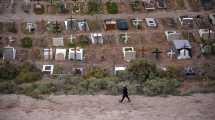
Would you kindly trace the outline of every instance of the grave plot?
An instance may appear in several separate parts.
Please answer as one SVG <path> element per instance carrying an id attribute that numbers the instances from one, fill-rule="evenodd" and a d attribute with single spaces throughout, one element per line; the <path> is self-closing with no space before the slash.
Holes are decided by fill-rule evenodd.
<path id="1" fill-rule="evenodd" d="M 20 62 L 25 62 L 23 61 L 29 60 L 29 50 L 21 48 L 20 48 L 16 50 L 16 60 Z"/>
<path id="2" fill-rule="evenodd" d="M 177 21 L 173 18 L 162 18 L 158 19 L 161 21 L 162 26 L 166 29 L 177 29 L 178 28 Z"/>
<path id="3" fill-rule="evenodd" d="M 131 9 L 129 4 L 125 2 L 118 2 L 120 3 L 116 3 L 118 4 L 118 8 L 119 12 L 117 13 L 133 13 L 133 11 Z"/>
<path id="4" fill-rule="evenodd" d="M 163 32 L 154 32 L 148 33 L 150 32 L 143 32 L 145 33 L 141 35 L 143 36 L 141 40 L 142 44 L 142 45 L 144 48 L 145 53 L 145 57 L 150 59 L 151 58 L 155 59 L 153 58 L 155 58 L 154 54 L 152 54 L 153 50 L 154 52 L 156 48 L 163 52 L 168 50 L 170 47 L 168 41 L 166 40 Z M 166 57 L 161 57 L 164 58 Z"/>
<path id="5" fill-rule="evenodd" d="M 144 20 L 143 19 L 136 17 L 137 18 L 132 18 L 130 21 L 130 23 L 133 29 L 138 30 L 144 30 L 145 29 L 144 26 L 144 22 L 143 24 Z"/>
<path id="6" fill-rule="evenodd" d="M 37 28 L 36 32 L 39 34 L 44 34 L 47 30 L 47 21 L 43 20 L 39 21 L 37 21 L 36 24 Z"/>
<path id="7" fill-rule="evenodd" d="M 70 10 L 72 14 L 84 14 L 86 10 L 86 6 L 84 5 L 87 5 L 83 2 L 76 1 L 78 2 L 74 1 L 76 2 L 68 3 L 67 5 Z"/>
<path id="8" fill-rule="evenodd" d="M 35 40 L 33 42 L 34 46 L 37 47 L 42 48 L 49 47 L 51 45 L 51 41 L 50 41 L 49 37 L 45 36 L 41 36 L 39 37 L 34 37 Z"/>
<path id="9" fill-rule="evenodd" d="M 86 61 L 89 65 L 93 66 L 93 65 L 102 67 L 103 68 L 107 68 L 111 69 L 113 66 L 113 64 L 124 64 L 124 62 L 122 54 L 122 47 L 117 45 L 111 44 L 107 44 L 99 46 L 92 45 L 94 46 L 89 46 L 86 50 Z"/>
<path id="10" fill-rule="evenodd" d="M 36 23 L 32 22 L 28 21 L 30 22 L 25 22 L 21 23 L 21 31 L 25 34 L 31 34 L 35 33 L 37 28 Z"/>
<path id="11" fill-rule="evenodd" d="M 177 10 L 181 10 L 186 9 L 184 0 L 167 0 L 168 8 L 170 9 Z"/>
<path id="12" fill-rule="evenodd" d="M 199 11 L 201 9 L 201 5 L 200 0 L 187 0 L 188 3 L 190 8 L 191 8 L 192 11 Z"/>
<path id="13" fill-rule="evenodd" d="M 47 29 L 48 33 L 53 34 L 57 34 L 62 32 L 63 30 L 63 24 L 61 22 L 55 21 L 48 21 L 46 27 L 47 25 Z"/>
<path id="14" fill-rule="evenodd" d="M 103 6 L 102 1 L 92 0 L 90 0 L 87 2 L 86 9 L 87 7 L 86 11 L 87 9 L 86 13 L 89 14 L 93 15 L 94 14 L 99 14 L 104 13 L 104 4 Z"/>
<path id="15" fill-rule="evenodd" d="M 15 22 L 16 21 L 11 21 L 9 22 L 5 22 L 4 25 L 5 32 L 13 33 L 17 33 L 17 26 Z"/>
<path id="16" fill-rule="evenodd" d="M 30 59 L 36 61 L 34 60 L 40 61 L 42 58 L 42 53 L 41 48 L 35 47 L 31 49 L 29 54 L 30 58 Z"/>
<path id="17" fill-rule="evenodd" d="M 103 26 L 101 21 L 97 20 L 89 20 L 88 22 L 90 31 L 93 32 L 101 32 L 103 30 Z"/>
<path id="18" fill-rule="evenodd" d="M 136 0 L 134 1 L 129 2 L 129 4 L 133 12 L 141 12 L 143 8 L 141 1 Z"/>
<path id="19" fill-rule="evenodd" d="M 46 7 L 47 14 L 57 14 L 57 6 L 53 4 L 47 4 Z"/>
<path id="20" fill-rule="evenodd" d="M 45 6 L 43 4 L 37 3 L 33 5 L 33 12 L 38 15 L 44 14 L 45 12 Z"/>
<path id="21" fill-rule="evenodd" d="M 199 29 L 206 29 L 212 26 L 210 23 L 210 21 L 208 17 L 209 16 L 202 16 L 198 15 L 197 17 L 196 15 L 194 19 L 196 24 Z"/>

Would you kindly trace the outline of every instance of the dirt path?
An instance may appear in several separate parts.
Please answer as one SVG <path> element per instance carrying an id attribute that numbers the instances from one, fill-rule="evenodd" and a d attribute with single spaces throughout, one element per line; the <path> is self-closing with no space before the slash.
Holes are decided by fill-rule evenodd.
<path id="1" fill-rule="evenodd" d="M 124 103 L 122 104 L 118 103 L 120 96 L 106 96 L 102 95 L 92 96 L 51 96 L 44 100 L 37 100 L 24 96 L 10 95 L 6 95 L 0 96 L 0 120 L 214 120 L 215 116 L 215 94 L 196 94 L 192 96 L 178 97 L 172 96 L 164 98 L 165 97 L 150 97 L 136 96 L 132 96 L 132 103 Z"/>
<path id="2" fill-rule="evenodd" d="M 68 18 L 72 17 L 74 18 L 87 19 L 91 20 L 92 19 L 102 19 L 119 18 L 134 18 L 138 16 L 140 18 L 150 17 L 161 18 L 171 17 L 176 18 L 179 16 L 184 15 L 196 16 L 197 15 L 206 15 L 211 13 L 211 11 L 207 11 L 193 12 L 186 10 L 177 10 L 173 11 L 157 11 L 142 13 L 128 14 L 130 13 L 114 14 L 116 15 L 107 14 L 89 15 L 63 15 L 65 14 L 59 15 L 31 15 L 23 13 L 15 14 L 4 14 L 0 15 L 0 21 L 16 20 L 25 21 L 30 21 L 28 20 L 34 21 L 47 20 L 51 20 L 55 21 L 55 20 L 59 21 L 63 21 Z"/>

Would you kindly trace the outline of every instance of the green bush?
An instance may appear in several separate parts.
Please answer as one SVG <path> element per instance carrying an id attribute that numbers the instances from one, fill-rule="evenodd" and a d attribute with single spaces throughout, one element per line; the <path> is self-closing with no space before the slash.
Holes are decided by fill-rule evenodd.
<path id="1" fill-rule="evenodd" d="M 40 72 L 20 72 L 18 76 L 16 78 L 16 82 L 19 83 L 25 83 L 34 82 L 39 80 L 43 77 L 42 76 Z"/>
<path id="2" fill-rule="evenodd" d="M 0 79 L 3 80 L 10 80 L 16 78 L 16 76 L 17 76 L 19 72 L 19 68 L 18 65 L 15 64 L 8 61 L 0 61 Z"/>
<path id="3" fill-rule="evenodd" d="M 156 76 L 157 76 L 158 71 L 156 65 L 153 63 L 146 60 L 137 60 L 133 61 L 129 64 L 128 68 L 128 72 L 133 76 L 133 80 L 134 79 L 140 82 L 140 83 L 144 83 L 147 80 Z"/>
<path id="4" fill-rule="evenodd" d="M 98 78 L 103 78 L 107 76 L 107 72 L 104 70 L 100 68 L 93 68 L 88 72 L 87 77 L 89 78 L 93 77 Z"/>
<path id="5" fill-rule="evenodd" d="M 19 71 L 19 73 L 16 77 L 16 82 L 19 83 L 25 83 L 34 82 L 40 80 L 42 78 L 42 74 L 41 70 L 40 70 L 33 65 L 29 63 L 24 63 L 20 66 Z"/>
<path id="6" fill-rule="evenodd" d="M 25 38 L 21 39 L 21 44 L 23 48 L 31 48 L 32 46 L 32 38 L 28 37 L 23 37 Z"/>
<path id="7" fill-rule="evenodd" d="M 178 78 L 180 74 L 180 72 L 178 68 L 174 66 L 170 66 L 166 68 L 168 69 L 165 71 L 161 70 L 159 73 L 161 78 Z"/>
<path id="8" fill-rule="evenodd" d="M 141 5 L 140 1 L 136 0 L 136 1 L 130 3 L 130 5 L 133 11 L 140 11 L 141 9 Z"/>
<path id="9" fill-rule="evenodd" d="M 116 3 L 111 1 L 108 1 L 106 4 L 108 13 L 111 14 L 117 14 L 118 12 L 118 7 Z"/>
<path id="10" fill-rule="evenodd" d="M 26 86 L 22 86 L 20 93 L 24 94 L 28 96 L 30 96 L 34 98 L 41 98 L 42 95 L 46 95 L 54 93 L 57 91 L 56 85 L 51 83 L 47 84 L 33 84 Z"/>
<path id="11" fill-rule="evenodd" d="M 160 95 L 164 95 L 173 94 L 173 95 L 178 93 L 177 88 L 179 87 L 180 83 L 178 80 L 172 79 L 167 79 L 155 78 L 157 79 L 147 80 L 144 84 L 144 94 L 151 96 Z"/>

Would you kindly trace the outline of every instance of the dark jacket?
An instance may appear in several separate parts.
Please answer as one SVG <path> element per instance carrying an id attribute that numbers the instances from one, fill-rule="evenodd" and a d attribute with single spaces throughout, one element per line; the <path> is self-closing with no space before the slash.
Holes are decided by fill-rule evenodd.
<path id="1" fill-rule="evenodd" d="M 123 87 L 123 95 L 128 95 L 128 92 L 127 87 Z"/>

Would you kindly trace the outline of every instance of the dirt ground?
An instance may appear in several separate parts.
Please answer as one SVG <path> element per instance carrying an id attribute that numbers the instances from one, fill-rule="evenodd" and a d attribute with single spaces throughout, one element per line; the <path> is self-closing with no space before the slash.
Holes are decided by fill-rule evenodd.
<path id="1" fill-rule="evenodd" d="M 121 104 L 118 102 L 121 96 L 106 96 L 102 95 L 90 96 L 51 96 L 43 100 L 39 100 L 33 99 L 29 97 L 17 95 L 0 95 L 0 120 L 214 120 L 215 116 L 215 94 L 195 94 L 192 96 L 179 96 L 157 97 L 131 96 L 132 103 L 126 103 Z"/>

